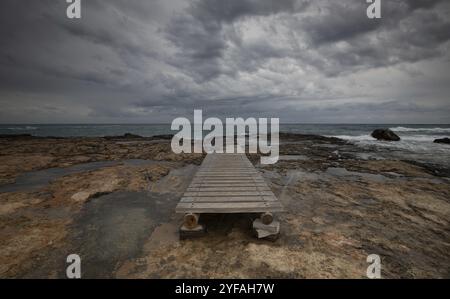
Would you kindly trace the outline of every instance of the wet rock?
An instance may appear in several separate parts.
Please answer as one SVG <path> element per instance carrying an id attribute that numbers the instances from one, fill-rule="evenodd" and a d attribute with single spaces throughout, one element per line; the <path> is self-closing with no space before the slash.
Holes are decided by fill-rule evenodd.
<path id="1" fill-rule="evenodd" d="M 395 141 L 399 141 L 400 139 L 400 137 L 394 133 L 394 132 L 389 129 L 375 129 L 371 134 L 372 137 L 378 139 L 376 140 Z"/>
<path id="2" fill-rule="evenodd" d="M 44 168 L 48 167 L 54 160 L 54 157 L 44 154 L 35 153 L 21 154 L 17 154 L 16 153 L 9 155 L 4 155 L 0 156 L 0 183 L 9 183 L 13 182 L 16 176 L 21 173 Z"/>
<path id="3" fill-rule="evenodd" d="M 343 140 L 335 137 L 328 137 L 319 135 L 305 134 L 290 133 L 280 132 L 279 137 L 283 142 L 288 141 L 296 141 L 294 142 L 303 141 L 314 141 L 318 143 L 325 142 L 330 142 L 338 144 L 344 144 L 347 142 Z"/>
<path id="4" fill-rule="evenodd" d="M 174 135 L 172 134 L 163 134 L 161 135 L 155 135 L 151 137 L 152 139 L 157 140 L 170 140 L 172 139 Z"/>
<path id="5" fill-rule="evenodd" d="M 32 135 L 28 134 L 0 134 L 0 138 L 11 139 L 19 139 L 28 138 L 32 138 Z"/>
<path id="6" fill-rule="evenodd" d="M 75 201 L 76 202 L 85 202 L 89 199 L 93 197 L 95 197 L 102 194 L 110 193 L 117 189 L 120 182 L 118 179 L 112 179 L 106 178 L 102 181 L 97 182 L 88 188 L 88 189 L 77 192 L 71 196 L 71 199 Z"/>
<path id="7" fill-rule="evenodd" d="M 108 140 L 111 139 L 138 139 L 145 138 L 139 135 L 128 133 L 123 134 L 125 135 L 109 136 L 105 136 L 104 138 Z"/>
<path id="8" fill-rule="evenodd" d="M 434 142 L 435 143 L 437 143 L 450 144 L 450 138 L 446 137 L 448 138 L 435 139 Z"/>
<path id="9" fill-rule="evenodd" d="M 274 221 L 269 224 L 266 224 L 262 223 L 261 219 L 258 218 L 253 221 L 253 228 L 255 231 L 258 238 L 266 238 L 270 236 L 274 236 L 274 237 L 278 235 L 280 230 L 280 224 L 278 221 Z"/>

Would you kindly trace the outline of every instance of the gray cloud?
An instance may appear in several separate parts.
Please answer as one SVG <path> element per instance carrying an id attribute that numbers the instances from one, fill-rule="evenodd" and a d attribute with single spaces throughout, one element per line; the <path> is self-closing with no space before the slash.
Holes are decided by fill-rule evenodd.
<path id="1" fill-rule="evenodd" d="M 240 19 L 245 18 L 268 16 L 284 12 L 295 12 L 306 7 L 307 3 L 302 1 L 288 0 L 281 0 L 277 1 L 267 0 L 232 0 L 228 1 L 215 0 L 211 1 L 197 1 L 192 3 L 187 10 L 175 18 L 166 31 L 168 39 L 179 49 L 175 65 L 181 68 L 186 68 L 193 71 L 188 74 L 200 76 L 195 79 L 200 80 L 214 78 L 226 71 L 221 64 L 224 53 L 228 47 L 227 43 L 239 38 L 233 30 L 226 30 L 224 27 Z M 264 51 L 264 47 L 260 50 Z"/>
<path id="2" fill-rule="evenodd" d="M 70 20 L 65 17 L 66 2 L 62 0 L 5 0 L 0 3 L 0 98 L 1 122 L 168 122 L 180 115 L 190 116 L 194 108 L 203 108 L 207 114 L 219 116 L 277 116 L 284 122 L 392 122 L 450 122 L 448 95 L 450 91 L 449 53 L 450 41 L 450 2 L 441 0 L 382 1 L 382 19 L 372 21 L 366 17 L 366 2 L 357 0 L 331 1 L 271 0 L 191 1 L 168 0 L 148 1 L 91 0 L 83 2 L 83 16 L 81 20 Z"/>

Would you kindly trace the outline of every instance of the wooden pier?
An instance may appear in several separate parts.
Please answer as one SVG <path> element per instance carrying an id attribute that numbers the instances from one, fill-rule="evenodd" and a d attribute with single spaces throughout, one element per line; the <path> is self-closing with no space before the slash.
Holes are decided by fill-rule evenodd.
<path id="1" fill-rule="evenodd" d="M 176 212 L 185 214 L 184 228 L 194 229 L 198 224 L 198 220 L 199 214 L 206 213 L 261 213 L 261 219 L 266 225 L 272 222 L 272 213 L 277 212 L 281 212 L 284 210 L 282 205 L 267 185 L 261 175 L 255 168 L 248 159 L 245 154 L 208 154 L 205 158 L 187 190 L 176 207 Z"/>

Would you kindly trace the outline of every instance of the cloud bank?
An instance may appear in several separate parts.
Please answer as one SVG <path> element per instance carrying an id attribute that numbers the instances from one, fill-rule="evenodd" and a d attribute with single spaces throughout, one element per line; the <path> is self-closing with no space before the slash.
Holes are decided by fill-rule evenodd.
<path id="1" fill-rule="evenodd" d="M 61 0 L 3 0 L 0 4 L 0 105 L 0 119 L 2 123 L 150 123 L 171 122 L 175 117 L 192 115 L 194 109 L 203 109 L 205 116 L 234 117 L 279 117 L 282 123 L 450 123 L 450 2 L 441 0 L 382 1 L 382 19 L 368 19 L 364 0 L 333 1 L 283 0 L 218 0 L 182 1 L 174 0 L 142 1 L 96 0 L 82 1 L 82 20 L 72 20 L 65 18 L 66 2 Z"/>

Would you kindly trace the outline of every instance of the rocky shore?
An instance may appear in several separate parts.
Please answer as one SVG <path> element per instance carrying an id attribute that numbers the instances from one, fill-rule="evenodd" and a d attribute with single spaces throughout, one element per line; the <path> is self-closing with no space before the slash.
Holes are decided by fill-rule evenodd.
<path id="1" fill-rule="evenodd" d="M 378 254 L 382 258 L 382 278 L 450 278 L 450 171 L 444 167 L 400 159 L 386 149 L 382 151 L 359 147 L 343 140 L 312 135 L 281 134 L 280 161 L 273 165 L 260 165 L 258 155 L 248 155 L 288 211 L 276 216 L 281 223 L 281 237 L 275 242 L 254 239 L 250 228 L 253 215 L 205 215 L 200 218 L 208 226 L 208 234 L 200 239 L 179 241 L 177 232 L 182 216 L 174 214 L 174 208 L 203 158 L 201 154 L 173 154 L 170 147 L 170 136 L 142 137 L 130 134 L 103 138 L 39 138 L 28 136 L 0 136 L 0 278 L 65 277 L 66 256 L 75 252 L 82 257 L 82 277 L 113 278 L 279 278 L 365 278 L 367 265 L 366 259 L 369 254 Z"/>

